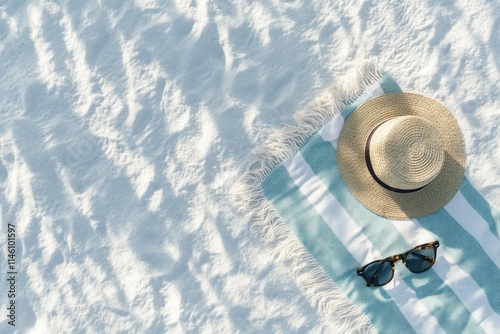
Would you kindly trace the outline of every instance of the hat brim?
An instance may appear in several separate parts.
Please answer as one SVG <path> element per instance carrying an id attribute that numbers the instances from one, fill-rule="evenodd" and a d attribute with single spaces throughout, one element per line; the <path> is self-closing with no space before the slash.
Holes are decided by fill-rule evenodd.
<path id="1" fill-rule="evenodd" d="M 465 172 L 466 159 L 465 148 L 460 128 L 454 116 L 440 103 L 423 95 L 411 93 L 390 93 L 373 98 L 359 106 L 346 120 L 339 136 L 337 148 L 337 159 L 341 175 L 350 191 L 366 208 L 383 217 L 393 219 L 407 219 L 424 216 L 435 212 L 445 206 L 454 196 L 462 183 Z M 428 184 L 423 188 L 414 192 L 406 193 L 394 192 L 383 187 L 373 179 L 365 163 L 365 148 L 368 137 L 378 125 L 392 118 L 409 115 L 421 117 L 430 122 L 438 129 L 444 141 L 445 151 L 444 164 L 439 174 Z"/>

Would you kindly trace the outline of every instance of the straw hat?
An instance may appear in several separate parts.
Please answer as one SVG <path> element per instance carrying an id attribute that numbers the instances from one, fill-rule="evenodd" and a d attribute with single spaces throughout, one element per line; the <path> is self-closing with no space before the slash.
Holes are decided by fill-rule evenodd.
<path id="1" fill-rule="evenodd" d="M 368 209 L 381 216 L 392 219 L 407 219 L 422 216 L 436 212 L 448 203 L 457 192 L 465 174 L 465 148 L 460 129 L 456 120 L 446 108 L 435 100 L 418 94 L 408 93 L 389 93 L 369 100 L 356 109 L 347 119 L 340 133 L 337 148 L 337 157 L 341 175 L 352 194 Z"/>

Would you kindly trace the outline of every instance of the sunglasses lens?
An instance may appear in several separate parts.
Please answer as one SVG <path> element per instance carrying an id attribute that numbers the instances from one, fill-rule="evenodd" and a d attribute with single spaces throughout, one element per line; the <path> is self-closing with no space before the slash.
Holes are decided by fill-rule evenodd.
<path id="1" fill-rule="evenodd" d="M 436 250 L 433 246 L 428 246 L 430 247 L 419 250 L 414 250 L 406 255 L 406 261 L 405 265 L 411 272 L 415 273 L 419 273 L 427 270 L 432 267 L 435 261 L 436 255 Z"/>
<path id="2" fill-rule="evenodd" d="M 392 280 L 393 274 L 393 269 L 390 262 L 382 261 L 378 261 L 371 264 L 364 268 L 362 275 L 367 282 L 368 283 L 375 286 L 381 286 L 386 284 Z"/>

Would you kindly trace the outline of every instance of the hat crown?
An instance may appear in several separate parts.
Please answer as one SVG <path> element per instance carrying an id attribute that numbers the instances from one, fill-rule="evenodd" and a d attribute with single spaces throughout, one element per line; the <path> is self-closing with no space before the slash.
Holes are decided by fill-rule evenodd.
<path id="1" fill-rule="evenodd" d="M 433 180 L 439 173 L 443 166 L 445 156 L 445 148 L 442 136 L 437 129 L 429 122 L 420 117 L 414 116 L 399 116 L 384 122 L 374 130 L 369 142 L 369 156 L 373 171 L 382 182 L 396 189 L 409 190 L 421 188 Z"/>

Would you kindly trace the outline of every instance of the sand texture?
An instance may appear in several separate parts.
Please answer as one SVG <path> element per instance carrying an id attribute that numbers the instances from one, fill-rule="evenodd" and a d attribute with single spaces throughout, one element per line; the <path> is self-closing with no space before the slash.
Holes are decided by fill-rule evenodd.
<path id="1" fill-rule="evenodd" d="M 404 90 L 421 93 L 443 102 L 457 118 L 463 132 L 468 162 L 466 175 L 488 200 L 500 209 L 500 1 L 479 0 L 431 1 L 213 0 L 138 0 L 40 1 L 0 1 L 0 282 L 0 333 L 296 333 L 333 333 L 336 329 L 311 305 L 286 265 L 272 257 L 246 223 L 230 195 L 232 185 L 242 175 L 252 148 L 262 143 L 271 131 L 293 121 L 293 114 L 337 80 L 369 58 L 392 75 Z M 9 300 L 3 286 L 9 277 L 7 265 L 8 223 L 16 228 L 16 327 L 10 326 L 6 317 Z"/>

